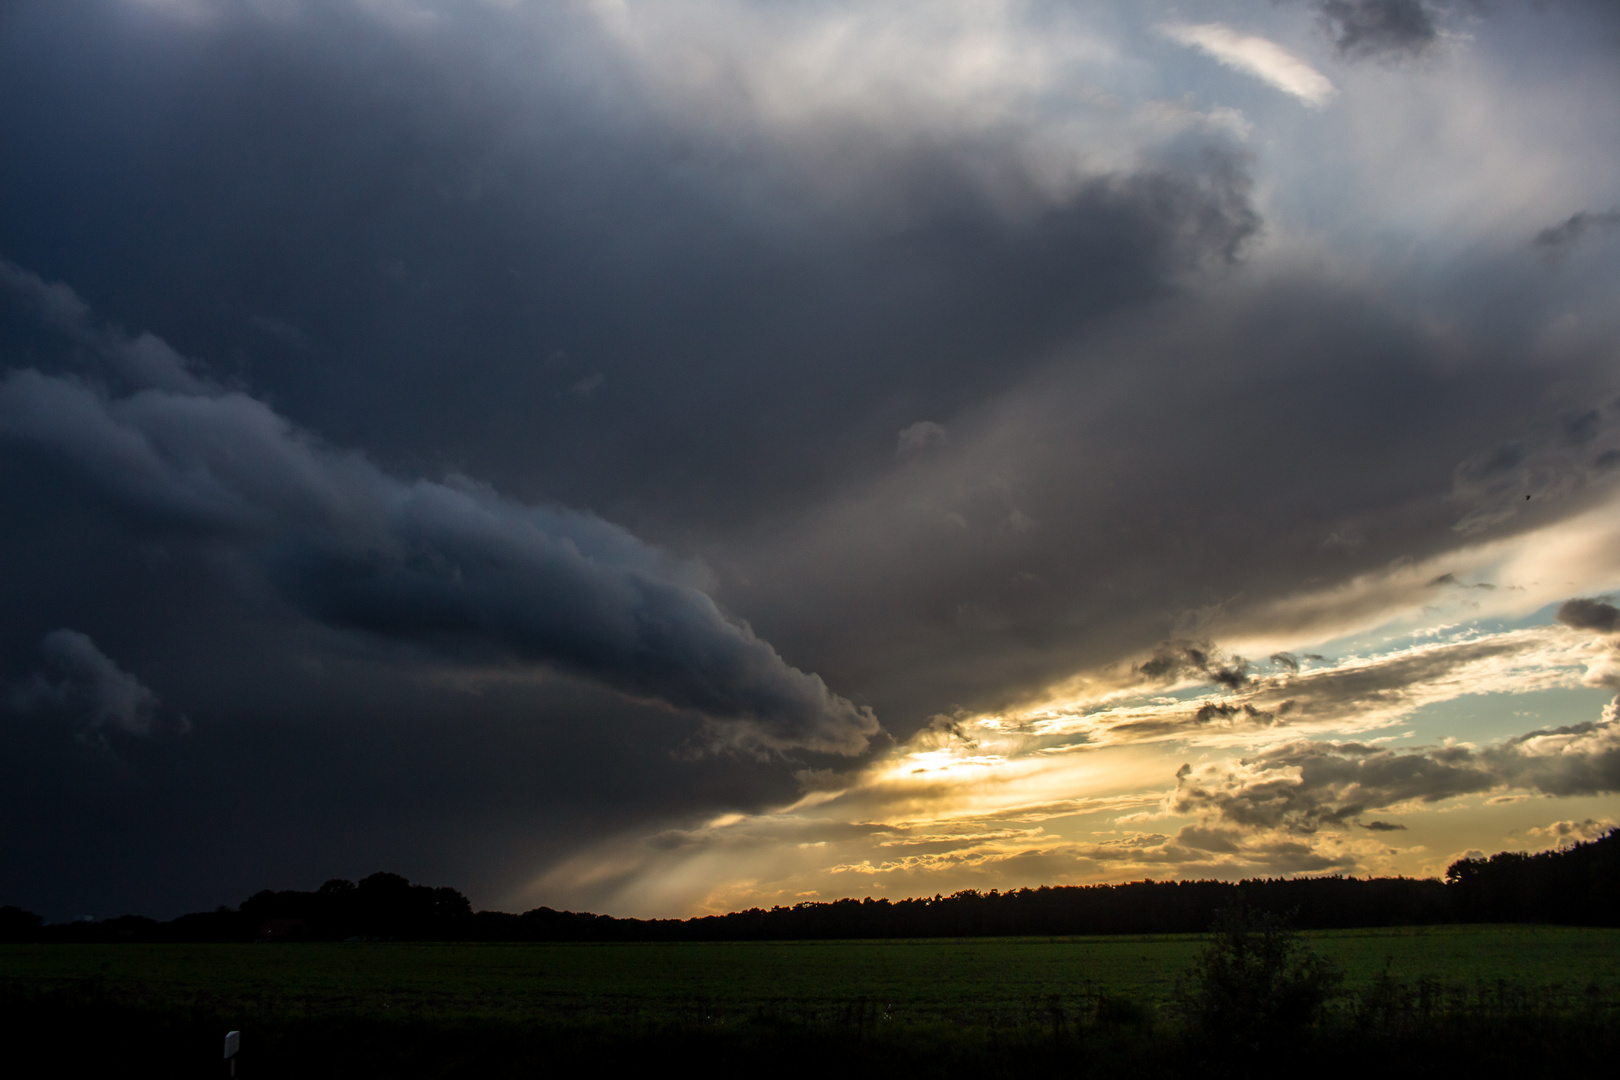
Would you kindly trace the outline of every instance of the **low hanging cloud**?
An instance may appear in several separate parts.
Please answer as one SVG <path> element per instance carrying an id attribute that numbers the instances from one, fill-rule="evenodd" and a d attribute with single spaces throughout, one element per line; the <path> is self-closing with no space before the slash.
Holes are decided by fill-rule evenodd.
<path id="1" fill-rule="evenodd" d="M 46 635 L 40 643 L 40 652 L 50 670 L 35 674 L 30 681 L 11 690 L 11 708 L 22 713 L 50 712 L 64 715 L 81 725 L 80 740 L 104 739 L 107 732 L 143 737 L 153 735 L 155 714 L 159 701 L 154 692 L 101 651 L 87 634 L 61 628 Z"/>
<path id="2" fill-rule="evenodd" d="M 554 667 L 624 693 L 702 714 L 715 742 L 763 752 L 799 749 L 840 754 L 859 753 L 879 726 L 872 713 L 833 693 L 818 676 L 794 669 L 747 626 L 728 619 L 701 587 L 702 573 L 590 513 L 521 504 L 470 478 L 404 480 L 385 473 L 357 452 L 332 448 L 247 394 L 164 384 L 118 396 L 74 378 L 24 368 L 0 377 L 0 437 L 66 462 L 141 518 L 242 556 L 294 607 L 321 622 L 417 648 L 447 663 Z M 138 712 L 128 712 L 119 723 L 136 725 Z"/>
<path id="3" fill-rule="evenodd" d="M 1302 59 L 1267 38 L 1239 33 L 1220 23 L 1201 24 L 1171 23 L 1160 26 L 1160 32 L 1173 41 L 1202 51 L 1227 67 L 1255 77 L 1315 108 L 1323 107 L 1337 91 L 1331 81 Z"/>

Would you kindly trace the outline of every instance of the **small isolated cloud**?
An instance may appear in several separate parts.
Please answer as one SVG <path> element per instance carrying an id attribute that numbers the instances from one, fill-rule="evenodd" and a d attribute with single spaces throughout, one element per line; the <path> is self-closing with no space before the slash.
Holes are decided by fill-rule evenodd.
<path id="1" fill-rule="evenodd" d="M 944 445 L 947 440 L 946 429 L 940 424 L 930 421 L 918 421 L 901 430 L 898 435 L 897 456 L 907 457 L 932 447 Z"/>
<path id="2" fill-rule="evenodd" d="M 1559 607 L 1556 617 L 1559 622 L 1576 629 L 1594 630 L 1602 634 L 1620 633 L 1620 608 L 1603 600 L 1594 598 L 1572 598 Z"/>
<path id="3" fill-rule="evenodd" d="M 1202 51 L 1226 67 L 1251 75 L 1315 108 L 1323 107 L 1336 91 L 1332 83 L 1312 66 L 1271 40 L 1258 36 L 1241 34 L 1220 23 L 1198 24 L 1173 23 L 1159 26 L 1160 32 L 1173 41 Z"/>
<path id="4" fill-rule="evenodd" d="M 1352 58 L 1418 56 L 1438 41 L 1439 35 L 1431 9 L 1420 0 L 1322 0 L 1318 5 L 1340 54 Z"/>
<path id="5" fill-rule="evenodd" d="M 61 628 L 46 635 L 39 646 L 50 673 L 38 673 L 29 682 L 12 690 L 12 705 L 18 712 L 54 712 L 68 715 L 82 726 L 80 738 L 99 737 L 108 730 L 141 737 L 152 735 L 158 699 L 150 689 L 101 651 L 87 634 Z"/>

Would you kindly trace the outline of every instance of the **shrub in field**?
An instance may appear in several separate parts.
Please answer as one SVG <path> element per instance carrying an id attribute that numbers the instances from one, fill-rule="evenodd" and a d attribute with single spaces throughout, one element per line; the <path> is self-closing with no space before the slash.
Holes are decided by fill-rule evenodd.
<path id="1" fill-rule="evenodd" d="M 1281 916 L 1236 906 L 1217 913 L 1212 941 L 1177 991 L 1178 1002 L 1197 1039 L 1231 1050 L 1256 1050 L 1315 1023 L 1327 1001 L 1336 994 L 1343 975 L 1331 962 L 1305 948 Z"/>

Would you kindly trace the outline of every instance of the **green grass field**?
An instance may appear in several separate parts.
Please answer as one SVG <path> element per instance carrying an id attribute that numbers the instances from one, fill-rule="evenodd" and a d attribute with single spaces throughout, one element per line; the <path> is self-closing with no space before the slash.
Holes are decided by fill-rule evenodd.
<path id="1" fill-rule="evenodd" d="M 42 989 L 93 984 L 110 999 L 151 1008 L 183 1008 L 266 1019 L 336 1015 L 423 1018 L 502 1018 L 541 1016 L 560 1021 L 638 1019 L 652 1022 L 742 1018 L 765 1012 L 824 1019 L 863 999 L 880 1015 L 898 1021 L 1009 1025 L 1044 1010 L 1054 994 L 1067 1003 L 1100 993 L 1161 1006 L 1206 942 L 1201 935 L 1139 937 L 678 944 L 365 944 L 0 946 L 0 981 Z M 1462 990 L 1509 984 L 1545 1003 L 1620 1000 L 1620 930 L 1526 926 L 1448 926 L 1301 934 L 1303 943 L 1342 965 L 1348 991 L 1363 988 L 1385 968 L 1402 982 L 1431 979 Z"/>

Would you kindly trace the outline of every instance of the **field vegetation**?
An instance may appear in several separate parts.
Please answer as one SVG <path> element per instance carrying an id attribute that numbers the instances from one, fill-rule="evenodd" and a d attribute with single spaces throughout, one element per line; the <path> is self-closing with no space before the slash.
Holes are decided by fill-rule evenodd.
<path id="1" fill-rule="evenodd" d="M 1188 1067 L 1261 1071 L 1283 1052 L 1331 1055 L 1318 1071 L 1394 1055 L 1416 1070 L 1469 1059 L 1488 1074 L 1512 1061 L 1524 1075 L 1588 1075 L 1613 1050 L 1620 995 L 1620 929 L 1479 925 L 1280 934 L 1284 955 L 1268 960 L 1265 916 L 1247 926 L 1211 935 L 760 943 L 361 943 L 0 945 L 0 983 L 8 1045 L 77 1045 L 80 1063 L 162 1063 L 176 1075 L 218 1076 L 217 1044 L 226 1029 L 244 1032 L 243 1077 L 344 1074 L 517 1076 L 617 1063 L 650 1068 L 686 1054 L 791 1076 L 837 1069 L 859 1075 L 1026 1075 L 1031 1068 L 1081 1076 L 1118 1068 L 1168 1076 Z M 1259 1016 L 1261 1000 L 1273 1002 L 1276 1022 L 1233 1023 L 1232 1016 Z M 1318 979 L 1305 1001 L 1294 983 L 1303 962 Z M 84 1044 L 84 1031 L 96 1031 L 106 1051 Z"/>

